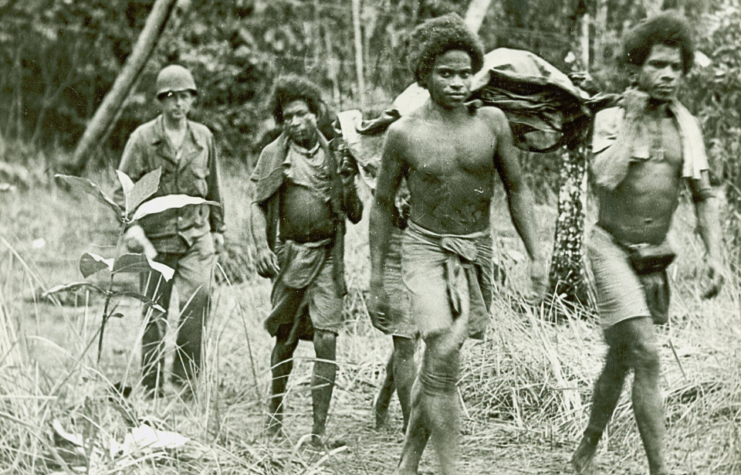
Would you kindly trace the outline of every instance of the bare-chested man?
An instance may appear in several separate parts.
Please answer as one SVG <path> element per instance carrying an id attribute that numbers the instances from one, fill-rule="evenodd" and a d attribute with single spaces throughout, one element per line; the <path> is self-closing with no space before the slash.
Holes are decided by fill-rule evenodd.
<path id="1" fill-rule="evenodd" d="M 316 446 L 326 445 L 325 434 L 326 421 L 336 374 L 336 338 L 342 323 L 342 298 L 346 292 L 343 269 L 345 218 L 356 224 L 362 217 L 362 204 L 357 195 L 354 183 L 354 170 L 340 163 L 324 137 L 317 129 L 317 120 L 322 104 L 320 92 L 314 84 L 297 76 L 285 76 L 277 80 L 274 92 L 274 117 L 283 128 L 282 134 L 262 151 L 252 177 L 256 187 L 252 210 L 252 231 L 257 250 L 257 271 L 262 276 L 272 278 L 274 282 L 271 298 L 272 310 L 265 323 L 266 328 L 277 340 L 271 356 L 272 380 L 268 427 L 270 433 L 279 433 L 282 428 L 283 398 L 292 365 L 292 357 L 300 339 L 313 339 L 316 356 L 312 380 L 313 424 L 311 443 Z"/>
<path id="2" fill-rule="evenodd" d="M 411 415 L 397 474 L 415 474 L 428 438 L 432 440 L 445 475 L 458 474 L 457 466 L 460 423 L 456 386 L 459 377 L 460 349 L 467 336 L 481 337 L 487 324 L 492 296 L 492 243 L 490 225 L 490 208 L 497 172 L 501 178 L 508 195 L 511 217 L 533 262 L 531 274 L 535 291 L 544 292 L 546 275 L 532 220 L 534 216 L 531 194 L 524 182 L 508 121 L 501 110 L 494 108 L 471 109 L 466 105 L 472 75 L 483 67 L 483 47 L 457 15 L 446 15 L 420 25 L 411 36 L 410 64 L 418 83 L 429 90 L 430 98 L 420 109 L 394 123 L 389 129 L 370 219 L 371 271 L 371 315 L 382 327 L 388 299 L 384 288 L 383 277 L 395 193 L 403 176 L 407 178 L 410 191 L 410 214 L 402 245 L 402 270 L 404 282 L 409 291 L 417 327 L 426 344 L 422 365 L 413 386 Z"/>
<path id="3" fill-rule="evenodd" d="M 594 458 L 598 442 L 618 402 L 626 375 L 632 369 L 634 373 L 632 396 L 633 409 L 652 475 L 668 475 L 663 452 L 665 428 L 661 395 L 658 385 L 660 364 L 653 323 L 664 323 L 668 316 L 669 288 L 665 269 L 673 257 L 666 240 L 682 184 L 687 182 L 694 201 L 699 232 L 707 250 L 707 287 L 703 295 L 708 298 L 716 295 L 722 287 L 720 237 L 720 226 L 708 177 L 707 162 L 700 129 L 695 119 L 676 99 L 677 90 L 683 76 L 692 66 L 694 52 L 689 27 L 683 18 L 666 13 L 640 24 L 625 37 L 622 58 L 637 88 L 626 90 L 621 106 L 599 112 L 595 119 L 591 178 L 599 198 L 599 217 L 588 244 L 588 255 L 593 272 L 602 327 L 609 347 L 604 368 L 595 385 L 592 410 L 588 426 L 572 461 L 578 474 L 594 474 Z"/>

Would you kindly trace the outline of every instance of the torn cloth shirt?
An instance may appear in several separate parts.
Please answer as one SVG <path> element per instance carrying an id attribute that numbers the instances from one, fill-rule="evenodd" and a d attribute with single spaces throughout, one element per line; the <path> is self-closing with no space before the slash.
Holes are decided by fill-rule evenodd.
<path id="1" fill-rule="evenodd" d="M 650 154 L 652 138 L 646 127 L 637 127 L 638 134 L 633 142 L 623 147 L 623 153 L 607 156 L 604 152 L 615 144 L 620 134 L 625 133 L 624 108 L 612 107 L 601 111 L 595 115 L 592 148 L 593 157 L 591 167 L 592 180 L 595 185 L 606 190 L 614 190 L 627 176 L 631 158 L 648 159 Z M 708 162 L 701 129 L 695 117 L 677 100 L 668 105 L 680 133 L 683 163 L 682 177 L 699 180 L 703 170 L 708 170 Z"/>
<path id="2" fill-rule="evenodd" d="M 285 164 L 291 149 L 289 136 L 285 132 L 263 149 L 250 179 L 254 186 L 253 202 L 264 209 L 267 222 L 267 245 L 275 252 L 279 241 L 280 189 L 286 179 Z M 329 199 L 330 207 L 337 220 L 332 254 L 333 278 L 340 295 L 347 294 L 344 279 L 344 249 L 345 219 L 349 216 L 355 223 L 362 215 L 362 203 L 358 198 L 354 188 L 350 194 L 352 199 L 343 200 L 342 184 L 338 172 L 337 161 L 325 138 L 319 133 L 319 141 L 330 178 Z"/>
<path id="3" fill-rule="evenodd" d="M 293 184 L 305 187 L 321 201 L 326 203 L 330 201 L 331 197 L 331 177 L 329 172 L 329 168 L 324 151 L 318 142 L 312 150 L 308 150 L 293 143 L 290 143 L 283 165 L 285 178 Z"/>

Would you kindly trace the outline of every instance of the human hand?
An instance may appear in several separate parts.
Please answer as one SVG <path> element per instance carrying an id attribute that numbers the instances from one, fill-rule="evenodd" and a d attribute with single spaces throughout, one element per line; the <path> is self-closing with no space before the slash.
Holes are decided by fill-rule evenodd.
<path id="1" fill-rule="evenodd" d="M 388 314 L 388 296 L 382 285 L 371 285 L 369 300 L 367 304 L 373 326 L 385 333 L 390 333 L 390 323 L 387 316 Z"/>
<path id="2" fill-rule="evenodd" d="M 256 259 L 256 269 L 259 276 L 266 278 L 271 278 L 277 276 L 279 269 L 278 259 L 275 253 L 266 246 L 258 248 Z"/>
<path id="3" fill-rule="evenodd" d="M 138 253 L 144 253 L 148 258 L 153 259 L 157 256 L 157 252 L 150 240 L 146 236 L 143 229 L 140 225 L 136 224 L 127 229 L 123 237 L 125 245 L 128 251 Z"/>
<path id="4" fill-rule="evenodd" d="M 530 268 L 531 288 L 531 293 L 530 300 L 535 304 L 542 302 L 548 289 L 549 282 L 548 275 L 548 269 L 545 261 L 542 257 L 538 257 L 532 260 Z"/>
<path id="5" fill-rule="evenodd" d="M 357 169 L 353 162 L 354 160 L 351 156 L 345 155 L 342 160 L 340 167 L 339 174 L 343 187 L 346 187 L 353 183 L 354 178 L 357 172 Z"/>
<path id="6" fill-rule="evenodd" d="M 638 89 L 631 88 L 625 91 L 622 96 L 622 104 L 626 112 L 626 116 L 633 117 L 639 116 L 646 111 L 649 98 L 648 94 Z"/>
<path id="7" fill-rule="evenodd" d="M 720 263 L 717 259 L 711 259 L 707 261 L 704 274 L 706 278 L 704 285 L 703 283 L 702 299 L 710 299 L 716 297 L 720 292 L 724 282 L 724 278 L 721 272 L 722 267 Z"/>
<path id="8" fill-rule="evenodd" d="M 220 254 L 224 249 L 225 243 L 225 238 L 224 234 L 219 232 L 215 232 L 214 234 L 213 232 L 213 239 L 215 252 L 216 254 Z"/>

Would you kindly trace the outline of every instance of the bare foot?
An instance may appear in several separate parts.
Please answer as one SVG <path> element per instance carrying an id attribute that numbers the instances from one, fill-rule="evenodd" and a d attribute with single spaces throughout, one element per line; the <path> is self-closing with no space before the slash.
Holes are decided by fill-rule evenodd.
<path id="1" fill-rule="evenodd" d="M 595 470 L 594 461 L 597 449 L 597 445 L 591 443 L 583 438 L 580 444 L 573 456 L 571 462 L 576 474 L 581 475 L 595 475 Z"/>
<path id="2" fill-rule="evenodd" d="M 344 440 L 338 439 L 327 439 L 321 436 L 314 434 L 309 438 L 307 446 L 315 450 L 323 450 L 330 451 L 337 448 L 346 446 L 347 444 Z"/>

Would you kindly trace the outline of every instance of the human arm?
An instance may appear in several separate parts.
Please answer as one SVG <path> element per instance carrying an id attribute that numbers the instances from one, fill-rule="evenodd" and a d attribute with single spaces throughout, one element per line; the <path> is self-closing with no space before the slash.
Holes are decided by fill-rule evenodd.
<path id="1" fill-rule="evenodd" d="M 644 92 L 634 89 L 629 89 L 623 94 L 621 109 L 609 109 L 598 113 L 595 117 L 592 148 L 592 158 L 590 166 L 590 175 L 591 181 L 595 186 L 609 191 L 614 189 L 626 178 L 629 168 L 634 146 L 641 136 L 642 118 L 646 113 L 648 101 L 648 95 Z"/>
<path id="2" fill-rule="evenodd" d="M 547 289 L 547 271 L 545 259 L 538 242 L 533 199 L 529 188 L 526 183 L 519 162 L 519 151 L 515 148 L 513 138 L 509 124 L 503 112 L 498 109 L 492 109 L 490 122 L 497 136 L 497 148 L 495 158 L 495 163 L 507 193 L 509 210 L 513 224 L 521 239 L 531 260 L 531 266 L 530 273 L 533 292 L 539 301 L 543 298 Z"/>
<path id="3" fill-rule="evenodd" d="M 267 237 L 267 213 L 263 204 L 254 201 L 251 206 L 251 224 L 250 228 L 252 233 L 253 241 L 256 247 L 256 270 L 261 277 L 269 278 L 274 277 L 279 273 L 279 266 L 277 257 L 273 251 L 269 248 Z"/>
<path id="4" fill-rule="evenodd" d="M 723 284 L 721 249 L 721 230 L 716 198 L 710 185 L 708 173 L 705 169 L 699 179 L 690 179 L 690 189 L 695 207 L 695 212 L 697 220 L 697 228 L 706 249 L 705 272 L 708 282 L 703 291 L 703 298 L 713 298 L 719 293 Z"/>
<path id="5" fill-rule="evenodd" d="M 362 218 L 363 208 L 363 204 L 358 195 L 355 182 L 355 178 L 358 174 L 358 167 L 354 158 L 348 152 L 341 157 L 341 163 L 339 173 L 342 184 L 342 202 L 343 208 L 348 218 L 353 224 L 357 224 Z"/>
<path id="6" fill-rule="evenodd" d="M 394 124 L 389 129 L 382 156 L 380 169 L 375 192 L 375 199 L 370 212 L 369 223 L 369 238 L 371 262 L 371 270 L 369 312 L 374 325 L 383 331 L 387 331 L 389 324 L 386 318 L 388 299 L 384 287 L 384 274 L 385 260 L 388 249 L 391 232 L 394 203 L 394 198 L 404 172 L 402 157 L 403 151 L 404 135 L 398 124 Z"/>

